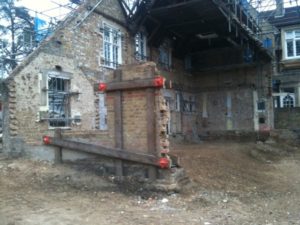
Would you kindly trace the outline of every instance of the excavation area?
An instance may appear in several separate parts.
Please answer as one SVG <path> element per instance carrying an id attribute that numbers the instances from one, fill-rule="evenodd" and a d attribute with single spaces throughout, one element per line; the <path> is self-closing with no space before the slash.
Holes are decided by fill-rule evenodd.
<path id="1" fill-rule="evenodd" d="M 204 142 L 200 144 L 183 144 L 175 146 L 173 152 L 181 158 L 180 163 L 185 170 L 191 181 L 181 192 L 168 191 L 164 192 L 158 192 L 144 188 L 139 181 L 135 180 L 120 181 L 117 177 L 112 176 L 104 177 L 91 170 L 79 169 L 78 165 L 67 163 L 57 165 L 44 161 L 32 161 L 24 159 L 8 159 L 1 155 L 0 162 L 0 225 L 92 225 L 125 224 L 147 225 L 154 224 L 198 224 L 202 225 L 217 224 L 267 224 L 300 224 L 300 172 L 300 156 L 298 148 L 276 143 L 237 143 L 225 142 Z"/>

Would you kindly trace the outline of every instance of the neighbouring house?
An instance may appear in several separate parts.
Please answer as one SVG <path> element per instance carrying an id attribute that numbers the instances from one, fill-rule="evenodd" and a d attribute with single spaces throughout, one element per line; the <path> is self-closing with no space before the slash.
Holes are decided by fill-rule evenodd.
<path id="1" fill-rule="evenodd" d="M 275 10 L 264 12 L 263 15 L 274 28 L 275 52 L 274 50 L 275 55 L 273 83 L 273 91 L 275 122 L 276 128 L 289 128 L 298 129 L 299 125 L 300 108 L 300 7 L 298 6 L 286 8 L 279 7 Z"/>
<path id="2" fill-rule="evenodd" d="M 170 142 L 184 139 L 196 141 L 207 136 L 248 133 L 253 133 L 273 128 L 272 87 L 272 74 L 271 55 L 262 45 L 256 34 L 260 33 L 261 29 L 249 12 L 247 5 L 236 2 L 229 5 L 227 1 L 217 0 L 186 1 L 181 0 L 167 1 L 152 0 L 136 1 L 132 6 L 121 0 L 88 0 L 62 22 L 53 34 L 49 37 L 11 73 L 5 82 L 3 94 L 3 137 L 4 151 L 11 154 L 23 153 L 32 157 L 50 159 L 54 158 L 54 147 L 42 145 L 42 135 L 53 136 L 56 129 L 61 129 L 63 138 L 112 147 L 157 155 L 168 153 Z M 65 150 L 62 158 L 75 158 L 74 152 Z"/>

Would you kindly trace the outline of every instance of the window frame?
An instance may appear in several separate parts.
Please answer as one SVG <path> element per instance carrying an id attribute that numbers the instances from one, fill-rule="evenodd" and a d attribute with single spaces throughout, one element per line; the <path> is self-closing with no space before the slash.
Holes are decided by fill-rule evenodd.
<path id="1" fill-rule="evenodd" d="M 61 75 L 57 75 L 49 73 L 48 72 L 47 79 L 47 96 L 48 114 L 48 122 L 49 128 L 70 128 L 71 120 L 70 100 L 69 95 L 71 78 Z M 66 109 L 64 109 L 65 114 L 69 114 L 65 117 L 66 119 L 66 125 L 62 126 L 55 126 L 51 125 L 51 121 L 52 122 L 56 119 L 51 119 L 50 112 L 50 105 L 51 103 L 49 93 L 50 95 L 49 80 L 53 78 L 58 79 L 62 79 L 64 83 L 64 90 L 62 91 L 57 90 L 59 91 L 57 92 L 61 92 L 61 95 L 65 95 L 64 98 L 67 98 L 67 106 L 63 105 L 64 108 L 68 108 Z"/>
<path id="2" fill-rule="evenodd" d="M 179 92 L 175 92 L 175 111 L 177 112 L 181 112 L 181 106 L 182 108 L 181 101 L 181 93 Z"/>
<path id="3" fill-rule="evenodd" d="M 108 68 L 115 69 L 120 65 L 122 65 L 122 34 L 119 28 L 110 24 L 106 22 L 103 22 L 102 26 L 103 36 L 103 44 L 102 57 L 103 61 L 102 66 Z M 109 61 L 107 60 L 106 55 L 106 44 L 110 45 L 109 46 L 109 53 L 108 51 L 109 57 Z M 105 35 L 108 27 L 109 39 L 109 41 L 107 40 Z M 118 42 L 114 43 L 114 37 L 113 33 L 117 35 L 117 41 Z M 117 56 L 114 55 L 114 47 L 117 47 Z M 116 57 L 116 62 L 115 60 Z"/>
<path id="4" fill-rule="evenodd" d="M 284 30 L 283 35 L 283 40 L 284 54 L 284 58 L 288 60 L 291 59 L 296 59 L 300 58 L 300 50 L 299 48 L 299 52 L 297 52 L 297 48 L 296 43 L 299 42 L 300 44 L 300 29 L 299 27 L 297 28 L 292 28 Z M 292 43 L 292 47 L 293 55 L 291 56 L 288 55 L 288 42 L 291 43 Z M 296 31 L 299 32 L 299 37 L 296 36 Z M 292 34 L 290 35 L 287 33 L 291 33 L 292 31 Z M 297 53 L 299 54 L 298 56 Z"/>
<path id="5" fill-rule="evenodd" d="M 267 103 L 266 99 L 262 98 L 264 99 L 261 99 L 257 100 L 257 104 L 256 102 L 257 106 L 255 107 L 257 107 L 257 111 L 260 112 L 265 112 L 267 107 Z"/>
<path id="6" fill-rule="evenodd" d="M 158 51 L 158 65 L 159 65 L 163 68 L 167 69 L 171 69 L 172 67 L 172 53 L 171 42 L 170 40 L 166 40 L 159 46 Z M 162 57 L 162 52 L 167 58 L 167 60 L 163 60 Z M 166 61 L 168 62 L 165 62 Z"/>
<path id="7" fill-rule="evenodd" d="M 282 108 L 294 108 L 295 106 L 295 100 L 294 96 L 293 96 L 289 94 L 288 94 L 282 98 Z M 288 98 L 288 101 L 285 100 Z"/>
<path id="8" fill-rule="evenodd" d="M 144 31 L 140 31 L 138 32 L 137 32 L 134 38 L 135 48 L 135 56 L 136 60 L 141 61 L 146 61 L 148 57 L 147 56 L 147 36 L 145 32 Z M 143 52 L 142 53 L 142 48 L 145 51 Z"/>
<path id="9" fill-rule="evenodd" d="M 50 129 L 60 128 L 63 129 L 70 129 L 70 126 L 72 122 L 71 119 L 71 106 L 70 91 L 71 87 L 72 75 L 71 73 L 54 70 L 44 70 L 39 73 L 39 81 L 38 86 L 40 97 L 40 102 L 37 122 L 46 121 L 47 121 L 49 130 Z M 50 109 L 49 88 L 49 79 L 53 78 L 60 78 L 68 81 L 64 91 L 66 95 L 68 103 L 66 112 L 68 113 L 67 117 L 71 120 L 64 126 L 51 126 L 50 121 Z"/>

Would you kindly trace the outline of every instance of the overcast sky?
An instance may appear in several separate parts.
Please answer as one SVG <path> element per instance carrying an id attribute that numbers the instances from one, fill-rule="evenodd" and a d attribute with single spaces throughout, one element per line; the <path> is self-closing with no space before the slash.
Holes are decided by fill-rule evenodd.
<path id="1" fill-rule="evenodd" d="M 57 19 L 55 20 L 62 20 L 70 11 L 71 10 L 64 7 L 59 7 L 59 5 L 65 5 L 71 2 L 68 0 L 19 0 L 16 4 L 31 9 L 30 14 L 33 16 L 37 16 L 41 19 L 48 21 L 50 21 L 50 17 L 53 17 Z M 261 11 L 270 10 L 275 8 L 276 0 L 251 0 L 251 1 L 254 5 L 254 7 L 258 7 L 254 3 L 260 2 L 259 6 L 261 6 L 256 10 Z M 299 1 L 299 5 L 300 4 L 300 0 L 282 0 L 284 1 L 285 8 L 286 7 L 296 6 L 297 1 Z M 127 1 L 131 1 L 133 0 L 129 0 Z"/>
<path id="2" fill-rule="evenodd" d="M 15 4 L 22 6 L 23 6 L 32 10 L 30 13 L 33 16 L 35 16 L 37 11 L 37 16 L 43 19 L 45 19 L 49 20 L 49 16 L 53 17 L 57 17 L 58 19 L 62 19 L 70 10 L 67 9 L 63 7 L 59 7 L 58 3 L 59 4 L 61 5 L 65 5 L 70 2 L 68 1 L 70 0 L 20 0 Z"/>

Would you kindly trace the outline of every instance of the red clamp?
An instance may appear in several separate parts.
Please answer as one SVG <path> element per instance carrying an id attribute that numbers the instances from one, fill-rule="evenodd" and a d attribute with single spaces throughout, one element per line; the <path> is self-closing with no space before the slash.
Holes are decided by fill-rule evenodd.
<path id="1" fill-rule="evenodd" d="M 107 84 L 105 83 L 99 83 L 98 86 L 98 91 L 104 92 L 104 90 L 105 92 L 107 88 Z"/>
<path id="2" fill-rule="evenodd" d="M 164 77 L 160 76 L 158 76 L 154 78 L 154 86 L 157 87 L 163 87 L 164 85 L 164 81 L 165 81 Z"/>

